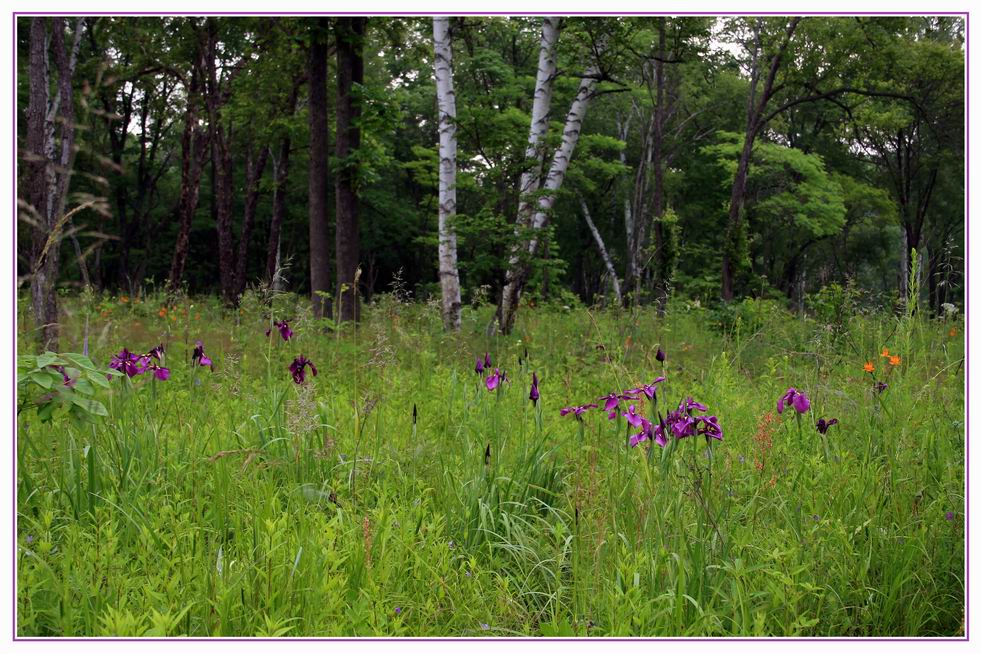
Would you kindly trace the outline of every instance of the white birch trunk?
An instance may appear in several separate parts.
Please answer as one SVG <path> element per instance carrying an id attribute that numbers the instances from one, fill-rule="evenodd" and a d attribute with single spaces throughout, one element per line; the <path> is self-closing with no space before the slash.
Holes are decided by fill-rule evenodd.
<path id="1" fill-rule="evenodd" d="M 456 154 L 457 150 L 455 97 L 452 73 L 452 53 L 448 17 L 435 17 L 433 21 L 435 56 L 435 73 L 438 105 L 439 157 L 439 188 L 438 245 L 439 269 L 442 297 L 442 315 L 444 326 L 447 330 L 459 331 L 461 325 L 461 296 L 457 258 L 457 243 L 453 222 L 456 212 Z"/>
<path id="2" fill-rule="evenodd" d="M 501 316 L 501 332 L 509 333 L 513 324 L 522 289 L 528 273 L 528 261 L 536 254 L 538 243 L 538 235 L 546 226 L 559 189 L 563 181 L 580 135 L 587 109 L 594 95 L 598 71 L 592 66 L 581 81 L 575 98 L 567 115 L 560 148 L 555 152 L 551 165 L 529 225 L 532 234 L 526 243 L 524 257 L 512 257 L 502 297 Z"/>
<path id="3" fill-rule="evenodd" d="M 583 198 L 580 198 L 580 204 L 584 217 L 596 243 L 602 259 L 607 269 L 611 282 L 618 306 L 622 306 L 623 302 L 621 289 L 615 268 L 606 248 L 604 242 L 591 217 L 588 206 Z"/>
<path id="4" fill-rule="evenodd" d="M 521 174 L 519 204 L 515 228 L 516 239 L 520 240 L 523 230 L 529 226 L 537 200 L 531 195 L 539 190 L 544 162 L 544 150 L 550 114 L 553 81 L 557 73 L 556 51 L 560 28 L 560 17 L 544 17 L 542 24 L 542 32 L 528 143 L 525 153 L 526 163 L 529 167 Z M 511 324 L 518 299 L 516 293 L 515 277 L 522 264 L 521 246 L 517 245 L 511 251 L 500 308 L 500 330 L 504 333 L 510 332 Z"/>
<path id="5" fill-rule="evenodd" d="M 540 188 L 544 162 L 544 151 L 550 116 L 553 81 L 557 73 L 556 52 L 560 29 L 560 17 L 544 17 L 542 27 L 542 33 L 528 144 L 525 153 L 526 162 L 530 167 L 522 173 L 520 184 L 520 195 L 517 223 L 522 226 L 527 225 L 535 206 L 535 198 L 531 196 Z"/>

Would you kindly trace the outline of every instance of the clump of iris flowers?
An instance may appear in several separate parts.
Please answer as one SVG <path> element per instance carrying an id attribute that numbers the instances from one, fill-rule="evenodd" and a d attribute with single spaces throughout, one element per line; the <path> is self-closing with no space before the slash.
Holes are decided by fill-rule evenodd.
<path id="1" fill-rule="evenodd" d="M 159 365 L 165 351 L 162 344 L 153 348 L 145 354 L 138 354 L 130 352 L 127 348 L 123 348 L 120 352 L 112 357 L 109 367 L 125 374 L 130 378 L 150 371 L 157 380 L 166 381 L 170 376 L 169 369 Z"/>

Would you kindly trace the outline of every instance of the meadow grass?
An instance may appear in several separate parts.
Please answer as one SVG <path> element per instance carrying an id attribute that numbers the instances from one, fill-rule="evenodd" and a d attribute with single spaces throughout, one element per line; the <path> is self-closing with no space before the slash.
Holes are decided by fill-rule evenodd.
<path id="1" fill-rule="evenodd" d="M 272 306 L 248 297 L 240 312 L 222 312 L 212 299 L 185 300 L 167 308 L 161 298 L 68 302 L 61 347 L 105 364 L 124 346 L 140 353 L 162 341 L 171 379 L 118 378 L 100 396 L 110 414 L 89 426 L 61 417 L 43 424 L 31 407 L 19 412 L 17 442 L 17 631 L 20 636 L 726 636 L 958 636 L 964 630 L 964 347 L 961 323 L 857 313 L 829 326 L 750 301 L 724 326 L 706 309 L 678 302 L 661 319 L 651 310 L 601 312 L 557 307 L 523 308 L 513 337 L 486 337 L 493 307 L 465 309 L 462 333 L 444 334 L 436 307 L 387 296 L 367 307 L 361 327 L 326 332 L 295 297 L 282 296 Z M 707 404 L 726 430 L 722 443 L 691 437 L 662 448 L 627 447 L 628 426 L 597 411 L 560 417 L 558 409 L 649 382 L 663 373 L 658 409 L 672 408 L 687 395 Z M 473 370 L 475 357 L 486 352 L 511 380 L 493 393 Z M 792 385 L 811 396 L 810 412 L 775 414 L 776 401 Z M 319 374 L 295 385 L 287 367 L 300 352 L 315 362 Z M 272 317 L 289 318 L 296 335 L 288 342 L 265 333 Z M 197 338 L 215 363 L 214 371 L 189 363 Z M 880 394 L 862 365 L 869 359 L 888 388 Z M 824 439 L 813 426 L 819 417 L 840 419 Z M 532 371 L 540 378 L 540 402 L 527 399 Z M 21 324 L 21 353 L 31 352 L 31 325 Z M 884 346 L 903 357 L 895 367 L 879 354 Z M 654 358 L 659 345 L 668 355 L 663 365 Z"/>

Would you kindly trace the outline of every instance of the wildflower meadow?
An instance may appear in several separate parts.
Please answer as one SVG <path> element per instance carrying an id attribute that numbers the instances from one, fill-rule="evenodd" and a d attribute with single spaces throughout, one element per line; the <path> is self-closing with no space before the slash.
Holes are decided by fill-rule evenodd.
<path id="1" fill-rule="evenodd" d="M 297 296 L 287 295 L 224 313 L 214 300 L 186 300 L 174 306 L 106 300 L 106 317 L 75 303 L 61 338 L 83 354 L 21 355 L 18 449 L 17 615 L 19 635 L 358 636 L 956 636 L 964 627 L 964 361 L 961 323 L 873 313 L 851 317 L 837 329 L 749 300 L 729 322 L 695 305 L 673 304 L 663 319 L 647 311 L 603 311 L 553 306 L 527 310 L 512 337 L 486 337 L 482 328 L 494 308 L 466 309 L 460 334 L 442 333 L 438 308 L 387 296 L 366 307 L 360 328 L 326 332 Z"/>
<path id="2" fill-rule="evenodd" d="M 13 13 L 15 210 L 9 266 L 16 305 L 16 433 L 11 444 L 15 639 L 78 638 L 892 638 L 968 639 L 967 188 L 968 14 L 962 13 L 708 13 L 661 5 L 619 15 L 602 6 L 568 16 L 531 4 L 508 16 L 495 3 L 454 15 L 293 6 L 109 13 Z"/>

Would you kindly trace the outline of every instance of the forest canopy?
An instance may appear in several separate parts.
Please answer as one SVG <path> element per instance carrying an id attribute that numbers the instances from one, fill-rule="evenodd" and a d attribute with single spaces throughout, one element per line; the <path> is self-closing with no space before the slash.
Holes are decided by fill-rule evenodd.
<path id="1" fill-rule="evenodd" d="M 446 327 L 458 327 L 460 305 L 496 302 L 500 331 L 509 331 L 520 302 L 665 304 L 673 297 L 712 303 L 748 297 L 776 299 L 797 307 L 832 284 L 858 290 L 878 305 L 890 307 L 909 294 L 911 269 L 931 311 L 962 301 L 964 242 L 964 23 L 960 17 L 447 17 L 101 17 L 18 17 L 18 273 L 39 324 L 57 323 L 57 293 L 87 287 L 136 296 L 150 289 L 219 295 L 233 307 L 247 288 L 262 284 L 311 296 L 317 315 L 356 320 L 359 304 L 391 289 L 394 279 L 417 298 L 441 297 Z"/>

